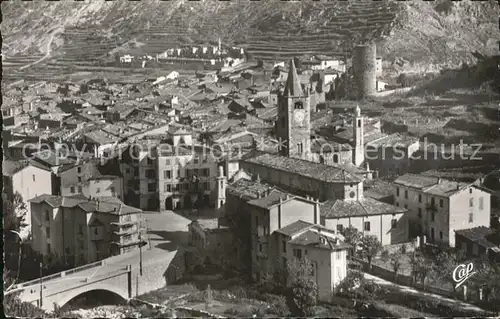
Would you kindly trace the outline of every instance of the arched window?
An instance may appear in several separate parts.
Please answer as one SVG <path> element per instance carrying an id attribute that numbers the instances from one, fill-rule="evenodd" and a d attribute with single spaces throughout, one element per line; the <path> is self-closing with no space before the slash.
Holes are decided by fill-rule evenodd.
<path id="1" fill-rule="evenodd" d="M 333 157 L 333 161 L 334 163 L 338 163 L 339 162 L 339 158 L 338 154 L 334 154 Z"/>
<path id="2" fill-rule="evenodd" d="M 294 105 L 294 109 L 303 109 L 303 104 L 300 100 L 298 103 L 297 101 Z"/>
<path id="3" fill-rule="evenodd" d="M 358 127 L 361 127 L 361 119 L 359 119 L 358 122 Z"/>
<path id="4" fill-rule="evenodd" d="M 325 160 L 322 154 L 321 156 L 320 154 L 319 161 L 322 165 L 323 164 L 325 163 Z"/>

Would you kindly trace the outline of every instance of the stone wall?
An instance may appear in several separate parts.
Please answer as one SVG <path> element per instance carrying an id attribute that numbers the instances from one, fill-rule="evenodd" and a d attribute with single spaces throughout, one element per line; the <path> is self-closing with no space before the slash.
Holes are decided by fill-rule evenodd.
<path id="1" fill-rule="evenodd" d="M 373 44 L 369 45 L 355 46 L 353 53 L 353 70 L 354 80 L 357 90 L 357 94 L 359 99 L 374 95 L 377 92 L 376 87 L 376 46 Z"/>

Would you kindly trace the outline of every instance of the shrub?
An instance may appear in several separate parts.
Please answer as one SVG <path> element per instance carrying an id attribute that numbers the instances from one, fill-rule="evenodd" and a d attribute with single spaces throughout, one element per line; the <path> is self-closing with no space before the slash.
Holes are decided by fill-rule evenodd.
<path id="1" fill-rule="evenodd" d="M 30 317 L 37 318 L 42 317 L 47 317 L 47 314 L 41 309 L 35 306 L 30 303 L 24 302 L 21 301 L 15 293 L 10 295 L 4 296 L 4 314 L 8 317 Z"/>
<path id="2" fill-rule="evenodd" d="M 384 260 L 387 260 L 389 257 L 389 251 L 386 249 L 384 249 L 381 254 L 381 258 Z"/>
<path id="3" fill-rule="evenodd" d="M 273 297 L 268 299 L 268 302 L 272 305 L 265 311 L 269 314 L 273 314 L 282 317 L 286 317 L 290 315 L 290 310 L 287 304 L 286 298 L 283 296 L 270 295 Z"/>
<path id="4" fill-rule="evenodd" d="M 364 277 L 362 273 L 358 271 L 354 270 L 349 270 L 351 271 L 348 271 L 347 275 L 339 284 L 337 288 L 339 294 L 347 296 L 351 296 L 354 292 L 354 290 L 358 288 L 362 285 L 364 281 Z"/>
<path id="5" fill-rule="evenodd" d="M 292 284 L 292 289 L 293 301 L 298 310 L 302 313 L 302 315 L 308 316 L 312 314 L 311 312 L 317 301 L 317 292 L 318 288 L 315 282 L 307 278 L 301 278 L 299 277 L 294 280 Z"/>

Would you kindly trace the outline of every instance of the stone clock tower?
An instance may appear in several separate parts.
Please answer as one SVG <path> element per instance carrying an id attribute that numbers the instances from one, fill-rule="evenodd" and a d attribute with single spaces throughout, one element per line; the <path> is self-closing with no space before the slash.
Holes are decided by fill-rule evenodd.
<path id="1" fill-rule="evenodd" d="M 278 120 L 276 124 L 276 135 L 280 143 L 280 147 L 279 151 L 280 155 L 308 160 L 310 160 L 311 143 L 310 130 L 310 96 L 308 92 L 303 90 L 300 83 L 294 63 L 293 58 L 290 62 L 289 72 L 284 91 L 278 95 Z"/>

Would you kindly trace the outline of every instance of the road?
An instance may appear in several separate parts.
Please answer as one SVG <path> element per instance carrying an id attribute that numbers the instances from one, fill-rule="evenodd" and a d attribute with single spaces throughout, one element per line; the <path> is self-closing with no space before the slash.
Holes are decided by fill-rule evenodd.
<path id="1" fill-rule="evenodd" d="M 57 27 L 50 35 L 49 41 L 47 42 L 46 47 L 46 54 L 40 59 L 36 61 L 23 66 L 19 69 L 22 70 L 28 68 L 32 66 L 41 62 L 50 57 L 51 51 L 51 46 L 55 36 L 60 33 L 64 32 L 64 27 L 60 26 L 62 27 Z"/>
<path id="2" fill-rule="evenodd" d="M 465 302 L 458 300 L 447 298 L 443 296 L 431 293 L 423 292 L 409 287 L 396 284 L 383 279 L 364 272 L 364 276 L 367 280 L 371 280 L 376 283 L 382 285 L 390 285 L 398 288 L 400 291 L 412 294 L 423 295 L 437 299 L 444 302 L 460 306 L 464 310 L 469 310 L 473 311 L 484 312 L 484 310 L 480 308 Z"/>

